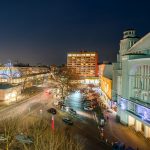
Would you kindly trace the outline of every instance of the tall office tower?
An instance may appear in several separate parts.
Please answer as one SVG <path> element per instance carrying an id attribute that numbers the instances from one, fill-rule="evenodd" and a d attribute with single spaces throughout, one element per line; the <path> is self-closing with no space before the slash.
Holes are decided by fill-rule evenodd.
<path id="1" fill-rule="evenodd" d="M 96 52 L 92 52 L 83 51 L 79 52 L 68 52 L 67 57 L 67 67 L 73 69 L 76 73 L 77 75 L 78 73 L 79 77 L 97 77 L 98 75 L 98 53 Z"/>

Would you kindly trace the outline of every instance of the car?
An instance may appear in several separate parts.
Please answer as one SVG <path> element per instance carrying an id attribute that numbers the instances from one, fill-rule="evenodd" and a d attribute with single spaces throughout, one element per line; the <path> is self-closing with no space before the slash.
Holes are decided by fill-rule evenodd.
<path id="1" fill-rule="evenodd" d="M 70 107 L 68 106 L 64 106 L 64 110 L 68 112 L 69 112 Z"/>
<path id="2" fill-rule="evenodd" d="M 0 141 L 6 141 L 7 139 L 4 134 L 0 134 Z"/>
<path id="3" fill-rule="evenodd" d="M 113 149 L 111 150 L 125 150 L 125 144 L 119 141 L 117 142 L 115 142 L 112 147 Z"/>
<path id="4" fill-rule="evenodd" d="M 67 118 L 63 118 L 62 120 L 65 124 L 72 125 L 73 125 L 73 121 L 72 123 L 71 119 Z"/>
<path id="5" fill-rule="evenodd" d="M 61 110 L 65 112 L 67 111 L 67 107 L 69 107 L 64 104 L 60 104 L 62 105 L 59 105 Z"/>
<path id="6" fill-rule="evenodd" d="M 94 102 L 91 103 L 92 107 L 94 107 L 98 106 L 98 103 L 94 101 Z"/>
<path id="7" fill-rule="evenodd" d="M 87 104 L 91 105 L 91 101 L 87 101 L 87 102 L 84 103 Z"/>
<path id="8" fill-rule="evenodd" d="M 71 108 L 69 108 L 69 112 L 75 115 L 77 114 L 75 110 Z"/>
<path id="9" fill-rule="evenodd" d="M 17 139 L 20 143 L 27 144 L 32 144 L 33 142 L 32 138 L 23 134 L 20 134 L 16 136 L 16 141 Z"/>
<path id="10" fill-rule="evenodd" d="M 91 103 L 94 104 L 98 104 L 98 102 L 94 100 L 92 100 Z"/>
<path id="11" fill-rule="evenodd" d="M 89 101 L 91 101 L 87 98 L 84 98 L 83 100 L 84 102 Z"/>
<path id="12" fill-rule="evenodd" d="M 104 117 L 102 115 L 100 118 L 99 125 L 102 129 L 105 125 L 106 121 Z"/>
<path id="13" fill-rule="evenodd" d="M 70 112 L 76 113 L 76 111 L 69 107 L 70 106 L 62 105 L 63 110 L 67 112 L 69 112 L 72 113 Z"/>
<path id="14" fill-rule="evenodd" d="M 85 106 L 84 109 L 85 110 L 93 110 L 93 108 L 89 106 Z"/>
<path id="15" fill-rule="evenodd" d="M 58 101 L 58 105 L 61 105 L 59 106 L 64 105 L 64 101 Z"/>
<path id="16" fill-rule="evenodd" d="M 46 111 L 52 114 L 55 115 L 57 112 L 55 108 L 51 108 Z"/>
<path id="17" fill-rule="evenodd" d="M 87 102 L 85 103 L 84 104 L 85 107 L 90 107 L 91 105 L 92 104 L 88 102 L 87 104 Z"/>
<path id="18" fill-rule="evenodd" d="M 64 109 L 65 111 L 67 107 L 65 104 L 61 104 L 60 107 Z"/>

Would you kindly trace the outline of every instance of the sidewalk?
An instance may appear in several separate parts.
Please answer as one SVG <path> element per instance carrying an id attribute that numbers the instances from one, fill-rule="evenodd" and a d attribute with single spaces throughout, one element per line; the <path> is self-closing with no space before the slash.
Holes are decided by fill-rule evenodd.
<path id="1" fill-rule="evenodd" d="M 130 146 L 134 148 L 136 150 L 138 148 L 140 150 L 149 150 L 150 148 L 149 149 L 150 145 L 150 142 L 145 139 L 141 134 L 135 134 L 137 133 L 132 130 L 132 129 L 117 122 L 116 121 L 116 114 L 112 111 L 113 112 L 108 112 L 105 110 L 103 110 L 103 111 L 105 118 L 109 117 L 108 118 L 107 122 L 104 128 L 104 137 L 108 139 L 109 142 L 110 140 L 110 143 L 120 141 L 124 143 L 125 143 L 126 147 Z"/>

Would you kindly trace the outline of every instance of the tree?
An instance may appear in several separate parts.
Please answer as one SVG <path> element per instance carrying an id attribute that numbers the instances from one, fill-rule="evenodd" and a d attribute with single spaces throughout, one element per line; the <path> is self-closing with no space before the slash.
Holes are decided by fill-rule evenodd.
<path id="1" fill-rule="evenodd" d="M 11 148 L 14 144 L 14 138 L 17 132 L 19 120 L 18 118 L 9 118 L 5 119 L 2 119 L 0 123 L 0 130 L 1 134 L 3 134 L 5 139 L 6 139 L 4 143 L 0 144 L 1 145 L 3 149 L 7 150 L 11 149 Z"/>
<path id="2" fill-rule="evenodd" d="M 12 149 L 19 150 L 67 150 L 81 150 L 84 148 L 83 147 L 80 142 L 76 139 L 74 137 L 68 136 L 68 134 L 64 128 L 55 129 L 55 131 L 50 129 L 50 120 L 45 118 L 37 118 L 37 119 L 33 121 L 19 118 L 7 118 L 9 119 L 5 119 L 1 120 L 0 125 L 0 136 L 2 132 L 7 140 L 3 141 L 0 140 L 0 149 L 7 150 L 14 150 Z M 16 137 L 19 135 L 21 135 L 27 138 L 32 140 L 32 142 L 31 144 L 20 141 L 18 141 Z"/>
<path id="3" fill-rule="evenodd" d="M 79 80 L 79 76 L 74 72 L 75 71 L 71 69 L 66 67 L 67 66 L 64 66 L 62 67 L 57 71 L 56 76 L 56 80 L 60 89 L 62 98 L 64 98 L 68 93 L 70 91 L 73 89 L 77 88 L 78 84 L 77 83 L 78 78 Z"/>
<path id="4" fill-rule="evenodd" d="M 28 145 L 24 145 L 24 148 L 26 148 L 26 150 L 32 149 L 37 150 L 82 150 L 83 148 L 80 143 L 76 140 L 68 136 L 63 128 L 57 129 L 55 129 L 55 131 L 50 128 L 50 124 L 49 120 L 48 120 L 44 118 L 44 119 L 39 120 L 35 122 L 28 128 L 27 133 L 30 137 L 31 135 L 33 139 L 33 144 L 29 146 Z"/>

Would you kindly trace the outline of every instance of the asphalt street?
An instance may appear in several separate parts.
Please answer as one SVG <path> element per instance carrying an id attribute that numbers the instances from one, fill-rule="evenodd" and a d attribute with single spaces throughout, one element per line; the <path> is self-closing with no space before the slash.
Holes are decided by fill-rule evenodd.
<path id="1" fill-rule="evenodd" d="M 58 129 L 60 128 L 69 131 L 70 135 L 71 136 L 77 139 L 83 145 L 85 150 L 109 150 L 110 148 L 105 144 L 100 141 L 98 131 L 97 125 L 94 119 L 94 116 L 92 111 L 84 111 L 83 108 L 81 101 L 83 96 L 79 93 L 72 93 L 68 98 L 66 101 L 66 105 L 71 107 L 72 108 L 77 111 L 77 115 L 71 115 L 58 109 L 56 110 L 58 111 L 56 115 L 55 116 L 55 128 Z M 50 128 L 51 126 L 51 114 L 47 113 L 47 109 L 54 107 L 53 102 L 56 99 L 51 94 L 49 95 L 44 92 L 41 93 L 32 97 L 29 99 L 21 103 L 10 106 L 5 109 L 1 110 L 0 117 L 0 119 L 5 119 L 5 118 L 21 116 L 23 121 L 22 123 L 28 120 L 33 121 L 41 117 L 49 118 L 50 122 Z M 73 122 L 73 126 L 66 125 L 62 120 L 63 117 L 67 117 L 71 118 Z"/>

